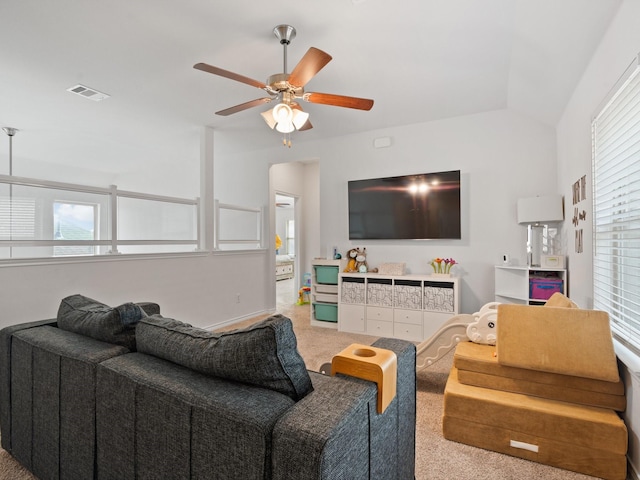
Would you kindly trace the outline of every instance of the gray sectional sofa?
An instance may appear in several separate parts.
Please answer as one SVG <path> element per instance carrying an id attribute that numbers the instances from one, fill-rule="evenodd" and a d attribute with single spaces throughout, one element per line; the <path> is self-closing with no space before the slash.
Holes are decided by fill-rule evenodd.
<path id="1" fill-rule="evenodd" d="M 51 479 L 325 479 L 413 479 L 415 467 L 415 426 L 416 412 L 415 345 L 396 339 L 379 339 L 373 345 L 395 351 L 398 361 L 397 396 L 382 414 L 377 413 L 377 388 L 375 383 L 340 375 L 332 377 L 306 370 L 298 351 L 290 319 L 277 314 L 246 329 L 214 334 L 160 315 L 156 304 L 128 304 L 113 308 L 79 295 L 63 299 L 56 319 L 10 326 L 0 330 L 0 423 L 2 447 L 42 480 Z"/>

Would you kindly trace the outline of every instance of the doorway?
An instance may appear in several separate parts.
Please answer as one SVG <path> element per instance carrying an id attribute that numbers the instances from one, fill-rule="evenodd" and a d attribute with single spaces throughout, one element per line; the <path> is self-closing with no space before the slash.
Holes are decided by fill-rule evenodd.
<path id="1" fill-rule="evenodd" d="M 283 193 L 276 193 L 275 204 L 276 266 L 276 306 L 279 311 L 281 307 L 290 306 L 297 300 L 296 279 L 298 275 L 297 268 L 297 249 L 296 198 Z"/>

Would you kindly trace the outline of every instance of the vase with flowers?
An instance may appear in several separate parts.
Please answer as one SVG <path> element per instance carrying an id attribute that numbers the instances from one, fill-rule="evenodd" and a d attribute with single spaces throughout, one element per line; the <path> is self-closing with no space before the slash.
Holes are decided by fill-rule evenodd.
<path id="1" fill-rule="evenodd" d="M 430 263 L 434 271 L 433 276 L 451 277 L 451 268 L 458 263 L 454 259 L 450 258 L 441 258 L 437 257 L 439 258 L 432 259 Z"/>

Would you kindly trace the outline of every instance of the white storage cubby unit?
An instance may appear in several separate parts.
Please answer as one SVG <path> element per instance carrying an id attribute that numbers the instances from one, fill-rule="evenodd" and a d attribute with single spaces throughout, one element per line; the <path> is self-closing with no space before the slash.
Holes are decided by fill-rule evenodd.
<path id="1" fill-rule="evenodd" d="M 372 273 L 363 274 L 357 273 L 340 273 L 339 278 L 338 329 L 345 332 L 362 333 L 378 336 L 399 338 L 411 341 L 420 342 L 430 337 L 452 316 L 458 314 L 460 302 L 457 278 L 418 275 L 389 276 Z"/>
<path id="2" fill-rule="evenodd" d="M 545 299 L 531 297 L 531 283 L 533 279 L 547 278 L 554 280 L 558 279 L 562 281 L 561 292 L 567 296 L 567 273 L 566 269 L 559 269 L 535 267 L 523 266 L 495 266 L 495 301 L 505 303 L 539 305 L 545 303 Z"/>
<path id="3" fill-rule="evenodd" d="M 346 260 L 314 259 L 312 263 L 311 292 L 310 291 L 311 303 L 311 311 L 310 322 L 312 326 L 332 328 L 337 329 L 338 311 L 338 274 L 346 265 Z"/>

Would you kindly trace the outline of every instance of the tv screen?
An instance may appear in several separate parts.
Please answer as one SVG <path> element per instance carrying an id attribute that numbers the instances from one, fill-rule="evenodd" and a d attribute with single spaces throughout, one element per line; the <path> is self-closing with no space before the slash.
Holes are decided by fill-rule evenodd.
<path id="1" fill-rule="evenodd" d="M 461 239 L 460 192 L 460 170 L 452 171 L 372 179 L 348 181 L 349 222 L 349 238 L 353 240 L 358 239 Z"/>

